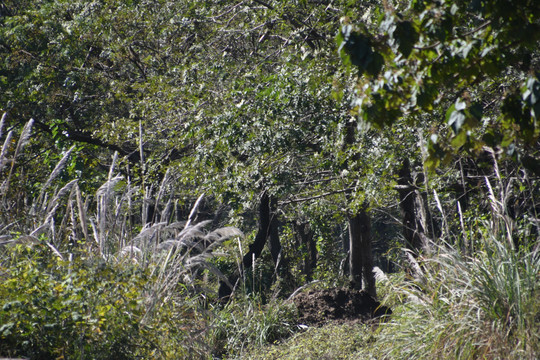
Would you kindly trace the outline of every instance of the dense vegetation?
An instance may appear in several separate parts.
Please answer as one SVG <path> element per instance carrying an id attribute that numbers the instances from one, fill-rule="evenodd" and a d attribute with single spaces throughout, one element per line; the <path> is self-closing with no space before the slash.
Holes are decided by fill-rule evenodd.
<path id="1" fill-rule="evenodd" d="M 540 142 L 540 3 L 535 0 L 286 1 L 54 0 L 5 0 L 0 9 L 0 356 L 39 359 L 229 358 L 534 359 L 540 355 Z M 301 325 L 289 296 L 303 285 L 307 288 L 360 287 L 394 311 L 384 322 L 332 324 L 318 328 Z M 374 279 L 374 265 L 386 272 Z"/>

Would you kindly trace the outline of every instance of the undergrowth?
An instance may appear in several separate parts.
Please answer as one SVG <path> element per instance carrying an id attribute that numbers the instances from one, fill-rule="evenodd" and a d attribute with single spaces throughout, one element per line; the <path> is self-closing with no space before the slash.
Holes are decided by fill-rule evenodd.
<path id="1" fill-rule="evenodd" d="M 535 359 L 540 353 L 540 257 L 537 250 L 522 249 L 517 251 L 509 248 L 505 242 L 492 238 L 485 242 L 482 250 L 477 251 L 473 257 L 464 256 L 450 246 L 439 247 L 436 255 L 419 260 L 420 273 L 412 280 L 389 283 L 389 297 L 396 299 L 395 294 L 401 294 L 404 301 L 396 304 L 391 321 L 380 325 L 374 350 L 383 359 L 430 359 L 434 358 L 479 359 Z"/>
<path id="2" fill-rule="evenodd" d="M 156 190 L 135 185 L 118 171 L 117 155 L 113 157 L 106 181 L 92 193 L 82 193 L 77 179 L 67 180 L 59 178 L 73 153 L 73 147 L 65 152 L 47 178 L 32 192 L 19 191 L 17 182 L 27 182 L 30 175 L 18 170 L 17 162 L 30 138 L 33 122 L 29 121 L 16 142 L 13 130 L 7 134 L 0 156 L 0 208 L 0 356 L 16 356 L 34 359 L 134 359 L 139 358 L 174 359 L 211 357 L 207 337 L 212 318 L 200 300 L 198 289 L 206 283 L 228 280 L 209 260 L 219 255 L 219 246 L 228 239 L 242 236 L 241 231 L 233 227 L 210 229 L 211 221 L 195 221 L 201 195 L 184 222 L 175 220 L 180 215 L 173 185 L 177 180 L 167 172 Z M 150 218 L 150 204 L 155 204 L 157 209 Z"/>

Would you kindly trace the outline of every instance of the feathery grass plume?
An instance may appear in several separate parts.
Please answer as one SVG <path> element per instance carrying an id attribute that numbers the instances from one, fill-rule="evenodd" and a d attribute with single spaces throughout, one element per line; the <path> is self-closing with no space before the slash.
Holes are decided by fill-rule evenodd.
<path id="1" fill-rule="evenodd" d="M 122 259 L 128 259 L 133 262 L 137 264 L 141 263 L 140 262 L 140 258 L 142 258 L 143 254 L 142 250 L 137 247 L 133 245 L 128 245 L 124 247 L 123 247 L 119 254 L 119 258 Z"/>
<path id="2" fill-rule="evenodd" d="M 151 251 L 153 266 L 152 274 L 156 276 L 151 298 L 154 307 L 158 300 L 173 295 L 179 283 L 189 286 L 198 286 L 195 281 L 204 268 L 217 278 L 228 283 L 228 278 L 208 260 L 218 255 L 214 251 L 217 246 L 230 238 L 243 235 L 239 229 L 226 227 L 207 233 L 203 229 L 213 221 L 207 220 L 184 228 L 174 237 L 161 242 L 156 247 L 145 246 L 148 242 L 148 236 L 156 236 L 155 232 L 160 231 L 164 234 L 172 230 L 178 230 L 184 223 L 174 223 L 165 227 L 161 226 L 157 227 L 151 226 L 144 230 L 134 239 L 136 243 L 141 244 L 138 248 L 142 250 L 144 258 L 144 251 Z M 123 254 L 129 253 L 130 249 L 129 245 L 122 250 Z M 139 257 L 142 254 L 133 254 Z"/>
<path id="3" fill-rule="evenodd" d="M 441 234 L 440 238 L 444 241 L 445 236 L 446 238 L 450 235 L 450 231 L 449 226 L 447 221 L 447 217 L 444 211 L 439 197 L 437 192 L 434 188 L 433 190 L 434 198 L 436 202 L 437 208 L 441 214 L 442 218 L 443 226 L 443 234 Z"/>
<path id="4" fill-rule="evenodd" d="M 3 130 L 7 116 L 7 112 L 4 112 L 0 120 L 0 138 L 1 138 L 3 134 Z"/>
<path id="5" fill-rule="evenodd" d="M 161 203 L 161 200 L 165 193 L 167 185 L 169 184 L 170 174 L 170 169 L 167 169 L 167 170 L 162 180 L 156 197 L 155 200 L 156 205 Z M 158 211 L 156 206 L 156 210 L 154 214 L 154 219 L 151 220 L 160 222 L 167 221 L 165 217 L 161 213 L 160 219 L 156 219 Z"/>
<path id="6" fill-rule="evenodd" d="M 186 222 L 185 228 L 188 228 L 194 220 L 199 206 L 204 196 L 204 193 L 202 193 L 196 201 L 188 217 L 187 224 Z"/>
<path id="7" fill-rule="evenodd" d="M 66 162 L 75 146 L 72 146 L 64 155 L 58 162 L 46 181 L 41 188 L 40 193 L 37 199 L 34 203 L 31 210 L 31 214 L 36 214 L 36 205 L 43 203 L 43 198 L 47 189 L 52 183 L 60 174 L 63 169 L 64 169 Z"/>
<path id="8" fill-rule="evenodd" d="M 58 162 L 46 181 L 42 188 L 42 192 L 45 189 L 58 177 L 65 166 L 67 161 L 76 145 L 73 145 L 63 156 L 59 162 Z"/>
<path id="9" fill-rule="evenodd" d="M 504 192 L 505 194 L 501 194 L 501 201 L 497 199 L 488 177 L 486 175 L 485 180 L 489 194 L 490 205 L 492 210 L 493 215 L 492 226 L 494 233 L 498 234 L 501 233 L 505 234 L 507 240 L 509 245 L 513 248 L 514 244 L 512 240 L 513 231 L 514 227 L 514 221 L 507 215 L 506 208 L 506 204 L 508 196 L 508 188 L 504 191 L 504 188 L 501 184 L 501 193 Z"/>
<path id="10" fill-rule="evenodd" d="M 82 197 L 79 186 L 77 186 L 79 185 L 75 186 L 76 193 L 77 207 L 79 215 L 79 220 L 81 229 L 82 229 L 85 240 L 89 238 L 87 224 L 87 209 L 83 202 Z"/>
<path id="11" fill-rule="evenodd" d="M 14 155 L 14 160 L 15 160 L 24 147 L 28 142 L 31 136 L 32 127 L 34 122 L 34 119 L 30 119 L 25 125 L 22 131 L 17 144 Z"/>
<path id="12" fill-rule="evenodd" d="M 78 180 L 79 179 L 74 179 L 69 182 L 65 185 L 56 193 L 54 195 L 48 203 L 46 209 L 48 213 L 47 217 L 52 216 L 54 213 L 52 209 L 57 207 L 61 198 L 62 198 L 69 192 L 71 192 L 72 188 L 77 184 Z"/>
<path id="13" fill-rule="evenodd" d="M 13 136 L 13 131 L 10 131 L 7 135 L 2 147 L 2 149 L 0 153 L 0 172 L 1 172 L 5 165 L 10 161 L 7 157 L 7 151 L 8 153 L 10 143 Z"/>
<path id="14" fill-rule="evenodd" d="M 58 230 L 60 240 L 61 239 L 67 239 L 67 244 L 73 244 L 81 240 L 82 240 L 79 235 L 81 233 L 78 231 L 78 224 L 75 218 L 76 214 L 75 208 L 76 208 L 75 202 L 76 194 L 76 190 L 73 186 L 67 199 L 63 218 L 62 219 L 61 224 Z"/>
<path id="15" fill-rule="evenodd" d="M 96 192 L 97 206 L 96 216 L 99 250 L 102 255 L 108 255 L 106 244 L 106 240 L 109 232 L 108 229 L 109 222 L 108 216 L 110 203 L 110 200 L 115 191 L 116 185 L 124 178 L 120 175 L 113 177 L 109 173 L 109 179 L 104 184 L 100 186 Z"/>
<path id="16" fill-rule="evenodd" d="M 203 230 L 204 227 L 208 225 L 213 221 L 209 220 L 205 220 L 198 223 L 194 225 L 190 225 L 189 219 L 184 229 L 179 233 L 178 237 L 182 239 L 200 238 L 205 236 L 205 234 Z"/>
<path id="17" fill-rule="evenodd" d="M 5 184 L 4 195 L 8 188 L 9 190 L 9 185 L 13 172 L 15 165 L 16 160 L 19 154 L 23 149 L 28 142 L 31 136 L 32 128 L 34 121 L 32 118 L 24 126 L 18 141 L 11 163 L 11 167 Z"/>
<path id="18" fill-rule="evenodd" d="M 142 228 L 138 235 L 133 238 L 132 242 L 139 243 L 143 243 L 147 245 L 155 236 L 157 232 L 163 229 L 167 226 L 166 222 L 163 222 L 159 223 L 155 223 L 150 225 L 148 224 Z"/>
<path id="19" fill-rule="evenodd" d="M 118 158 L 118 153 L 116 150 L 113 155 L 113 158 L 110 167 L 109 166 L 108 180 L 111 180 L 113 177 L 117 160 Z"/>

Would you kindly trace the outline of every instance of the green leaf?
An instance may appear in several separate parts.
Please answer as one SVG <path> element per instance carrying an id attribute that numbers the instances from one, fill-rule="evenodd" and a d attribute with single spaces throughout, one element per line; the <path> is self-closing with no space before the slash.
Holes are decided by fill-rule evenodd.
<path id="1" fill-rule="evenodd" d="M 451 141 L 451 145 L 455 148 L 459 148 L 463 146 L 467 141 L 467 136 L 466 131 L 460 131 L 457 135 L 453 137 Z"/>
<path id="2" fill-rule="evenodd" d="M 398 50 L 402 53 L 405 58 L 409 57 L 415 45 L 419 38 L 419 35 L 413 25 L 411 21 L 401 21 L 397 23 L 397 24 L 393 33 L 393 36 L 397 42 L 398 46 Z"/>
<path id="3" fill-rule="evenodd" d="M 383 57 L 379 54 L 374 52 L 371 44 L 371 40 L 368 36 L 357 31 L 354 31 L 351 25 L 344 25 L 341 31 L 342 37 L 342 41 L 338 50 L 342 55 L 344 50 L 351 64 L 357 67 L 360 71 L 362 73 L 366 72 L 375 77 L 380 71 L 384 62 Z"/>

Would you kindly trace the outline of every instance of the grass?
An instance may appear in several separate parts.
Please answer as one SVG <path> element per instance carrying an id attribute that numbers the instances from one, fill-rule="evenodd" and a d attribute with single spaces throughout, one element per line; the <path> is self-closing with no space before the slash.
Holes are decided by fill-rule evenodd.
<path id="1" fill-rule="evenodd" d="M 377 338 L 377 349 L 382 358 L 393 359 L 423 358 L 490 359 L 534 359 L 539 354 L 540 332 L 538 315 L 540 308 L 539 291 L 540 259 L 537 252 L 516 252 L 507 248 L 504 241 L 492 239 L 473 257 L 465 257 L 450 247 L 440 247 L 437 255 L 421 260 L 422 273 L 415 280 L 391 284 L 392 291 L 403 294 L 409 300 L 395 307 L 392 320 L 381 325 Z M 392 347 L 385 347 L 384 343 L 392 343 Z"/>
<path id="2" fill-rule="evenodd" d="M 299 330 L 296 324 L 296 312 L 293 304 L 277 300 L 273 300 L 263 305 L 261 300 L 255 296 L 236 297 L 235 301 L 227 303 L 223 308 L 214 308 L 214 318 L 209 336 L 209 341 L 213 354 L 223 357 L 243 357 L 247 350 L 275 343 L 290 336 Z"/>
<path id="3" fill-rule="evenodd" d="M 297 334 L 283 342 L 270 346 L 260 347 L 253 349 L 249 352 L 242 354 L 241 358 L 246 359 L 277 360 L 280 359 L 322 359 L 335 360 L 358 359 L 356 355 L 359 349 L 368 346 L 374 340 L 373 331 L 368 325 L 362 324 L 332 324 L 319 328 L 308 328 L 307 330 Z"/>
<path id="4" fill-rule="evenodd" d="M 378 283 L 379 293 L 384 296 L 383 303 L 394 310 L 390 319 L 375 326 L 343 324 L 331 324 L 321 328 L 311 328 L 278 344 L 261 347 L 243 354 L 241 358 L 262 359 L 480 359 L 537 359 L 540 353 L 540 258 L 538 251 L 525 249 L 518 251 L 509 248 L 506 239 L 491 238 L 484 243 L 483 248 L 472 257 L 463 256 L 452 246 L 439 246 L 435 255 L 417 260 L 422 273 L 412 276 L 401 273 L 392 274 Z"/>

